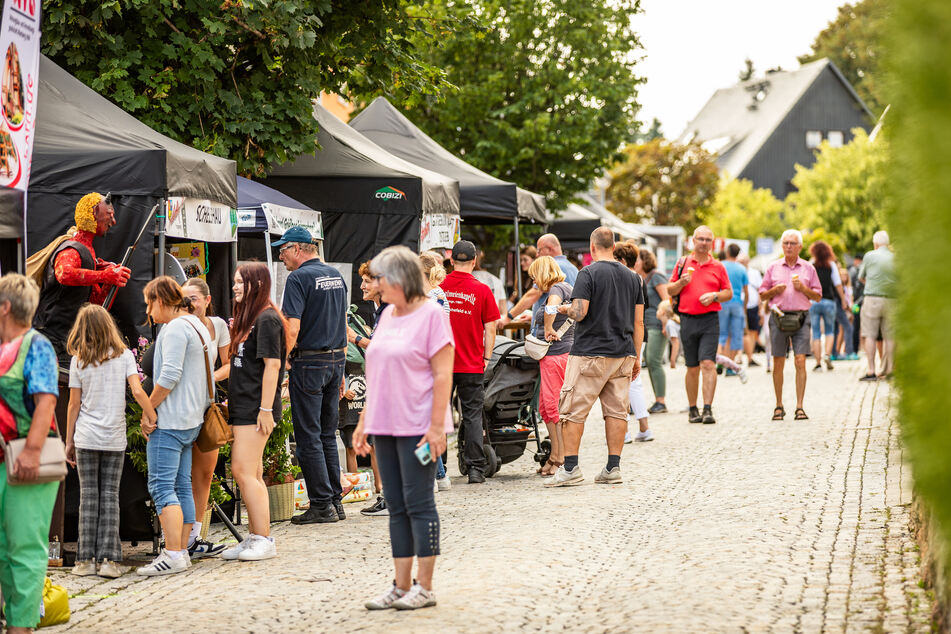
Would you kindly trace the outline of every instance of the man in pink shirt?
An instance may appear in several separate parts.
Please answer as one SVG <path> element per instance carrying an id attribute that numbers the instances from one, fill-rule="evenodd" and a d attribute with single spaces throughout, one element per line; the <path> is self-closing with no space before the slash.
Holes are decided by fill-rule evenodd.
<path id="1" fill-rule="evenodd" d="M 772 420 L 782 420 L 785 415 L 782 398 L 784 364 L 790 345 L 793 349 L 796 374 L 796 393 L 797 403 L 794 416 L 797 421 L 809 419 L 803 408 L 803 403 L 806 380 L 806 356 L 810 351 L 811 344 L 808 315 L 812 301 L 818 301 L 822 298 L 821 285 L 816 270 L 810 263 L 798 257 L 803 245 L 802 233 L 791 228 L 782 234 L 781 242 L 784 257 L 770 264 L 767 268 L 759 291 L 761 300 L 768 302 L 770 309 L 770 346 L 773 359 L 773 380 L 776 402 Z"/>

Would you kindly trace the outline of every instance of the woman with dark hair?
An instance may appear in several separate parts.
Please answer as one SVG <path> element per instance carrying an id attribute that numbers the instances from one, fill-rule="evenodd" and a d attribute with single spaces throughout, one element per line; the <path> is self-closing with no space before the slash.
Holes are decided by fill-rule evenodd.
<path id="1" fill-rule="evenodd" d="M 520 274 L 522 279 L 522 291 L 523 293 L 532 287 L 532 281 L 528 272 L 531 265 L 537 257 L 537 250 L 535 246 L 528 245 L 521 249 L 519 257 Z M 517 303 L 519 299 L 519 294 L 516 286 L 508 300 L 513 304 Z"/>
<path id="2" fill-rule="evenodd" d="M 833 350 L 837 303 L 847 310 L 848 307 L 836 261 L 836 257 L 830 245 L 819 239 L 810 246 L 810 254 L 822 287 L 822 298 L 810 306 L 810 315 L 812 331 L 812 353 L 816 363 L 813 371 L 821 371 L 823 358 L 822 335 L 826 335 L 824 360 L 827 370 L 833 370 L 831 355 Z"/>
<path id="3" fill-rule="evenodd" d="M 153 369 L 156 377 L 150 400 L 157 413 L 157 424 L 142 420 L 141 428 L 147 439 L 148 487 L 165 536 L 166 548 L 149 564 L 137 569 L 138 574 L 149 576 L 167 575 L 183 571 L 190 566 L 187 543 L 195 517 L 195 508 L 191 484 L 191 447 L 199 433 L 209 401 L 206 373 L 205 343 L 209 334 L 200 320 L 189 313 L 190 301 L 173 278 L 163 275 L 148 283 L 143 291 L 148 316 L 153 323 L 164 324 L 155 340 Z"/>
<path id="4" fill-rule="evenodd" d="M 234 276 L 234 294 L 232 335 L 230 347 L 230 364 L 215 372 L 218 379 L 229 378 L 229 422 L 233 427 L 234 438 L 231 451 L 232 471 L 248 510 L 249 537 L 221 553 L 222 558 L 228 560 L 261 560 L 275 557 L 277 553 L 273 538 L 269 534 L 270 519 L 268 494 L 263 478 L 263 453 L 266 442 L 282 412 L 280 393 L 287 351 L 287 329 L 283 316 L 270 299 L 270 274 L 265 263 L 250 263 L 240 265 Z"/>
<path id="5" fill-rule="evenodd" d="M 433 490 L 436 467 L 435 458 L 446 449 L 446 433 L 452 429 L 449 401 L 452 382 L 454 355 L 452 330 L 442 308 L 426 296 L 423 274 L 416 254 L 403 246 L 387 247 L 371 261 L 371 271 L 378 280 L 384 301 L 389 304 L 382 314 L 367 352 L 367 403 L 353 436 L 354 448 L 364 456 L 370 451 L 366 436 L 372 435 L 379 468 L 386 484 L 383 490 L 390 518 L 389 529 L 395 574 L 394 585 L 364 605 L 371 610 L 394 609 L 409 610 L 434 606 L 436 602 L 432 584 L 435 561 L 439 553 L 440 526 Z M 417 561 L 416 579 L 413 583 L 412 569 L 414 557 Z"/>
<path id="6" fill-rule="evenodd" d="M 663 358 L 667 343 L 660 320 L 657 316 L 657 309 L 662 301 L 669 299 L 667 291 L 667 277 L 658 270 L 655 255 L 647 249 L 640 249 L 634 270 L 645 283 L 647 304 L 644 315 L 646 352 L 645 357 L 649 376 L 656 400 L 648 410 L 651 414 L 667 412 L 665 401 L 666 389 L 666 379 L 663 363 Z"/>

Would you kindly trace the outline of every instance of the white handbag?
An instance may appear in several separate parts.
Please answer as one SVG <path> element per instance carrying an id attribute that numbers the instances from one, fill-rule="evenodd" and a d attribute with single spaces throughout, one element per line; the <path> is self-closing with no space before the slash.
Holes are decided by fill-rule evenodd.
<path id="1" fill-rule="evenodd" d="M 552 343 L 529 334 L 525 338 L 524 347 L 527 355 L 536 360 L 540 360 L 546 356 Z M 574 322 L 569 318 L 564 323 L 557 332 L 559 338 L 564 335 Z"/>

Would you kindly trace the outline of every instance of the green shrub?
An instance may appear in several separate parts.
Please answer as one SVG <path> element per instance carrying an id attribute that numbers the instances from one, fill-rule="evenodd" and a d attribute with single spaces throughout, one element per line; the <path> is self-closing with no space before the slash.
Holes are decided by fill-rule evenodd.
<path id="1" fill-rule="evenodd" d="M 951 4 L 946 0 L 893 0 L 887 56 L 891 108 L 885 129 L 893 152 L 889 181 L 892 195 L 891 224 L 899 270 L 898 337 L 896 380 L 901 396 L 899 410 L 918 492 L 929 506 L 947 542 L 951 542 L 951 400 L 951 268 L 941 257 L 948 254 L 951 241 L 951 64 Z"/>

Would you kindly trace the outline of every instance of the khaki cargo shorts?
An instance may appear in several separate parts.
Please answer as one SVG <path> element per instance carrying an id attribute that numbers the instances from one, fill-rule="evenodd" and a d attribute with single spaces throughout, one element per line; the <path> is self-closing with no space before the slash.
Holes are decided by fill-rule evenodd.
<path id="1" fill-rule="evenodd" d="M 892 339 L 891 323 L 894 300 L 890 298 L 875 296 L 864 296 L 860 317 L 861 337 L 876 339 L 881 332 L 883 339 Z"/>
<path id="2" fill-rule="evenodd" d="M 568 359 L 563 386 L 560 393 L 559 408 L 560 417 L 562 422 L 584 423 L 596 399 L 601 400 L 603 416 L 627 420 L 629 407 L 629 390 L 635 357 L 612 358 L 575 356 L 571 355 Z"/>

